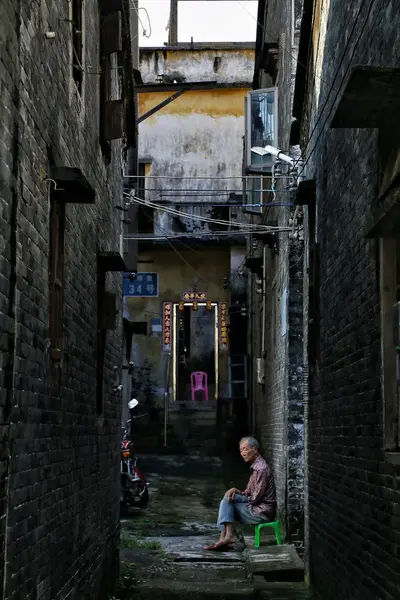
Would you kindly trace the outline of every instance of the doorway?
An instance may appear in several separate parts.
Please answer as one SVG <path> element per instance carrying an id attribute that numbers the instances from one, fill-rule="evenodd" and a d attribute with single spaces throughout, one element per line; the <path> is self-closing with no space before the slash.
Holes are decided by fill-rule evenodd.
<path id="1" fill-rule="evenodd" d="M 197 302 L 197 310 L 193 309 L 196 303 L 190 302 L 175 303 L 173 307 L 173 350 L 172 354 L 173 364 L 173 386 L 172 395 L 173 401 L 185 402 L 191 400 L 191 393 L 190 374 L 195 371 L 202 371 L 207 372 L 209 400 L 218 399 L 219 348 L 218 303 L 211 303 L 211 309 L 207 309 L 207 304 L 203 302 Z"/>

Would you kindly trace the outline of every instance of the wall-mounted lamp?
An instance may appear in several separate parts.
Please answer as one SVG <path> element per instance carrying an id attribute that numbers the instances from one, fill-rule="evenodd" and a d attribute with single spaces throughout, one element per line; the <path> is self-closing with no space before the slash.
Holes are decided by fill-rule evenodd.
<path id="1" fill-rule="evenodd" d="M 279 149 L 269 145 L 262 147 L 252 147 L 250 151 L 261 156 L 264 156 L 268 154 L 274 156 L 279 160 L 293 166 L 295 163 L 293 159 L 289 156 L 285 154 Z"/>

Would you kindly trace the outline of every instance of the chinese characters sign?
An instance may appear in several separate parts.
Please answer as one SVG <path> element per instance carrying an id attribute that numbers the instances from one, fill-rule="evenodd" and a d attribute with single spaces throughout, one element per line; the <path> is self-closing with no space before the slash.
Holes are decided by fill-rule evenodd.
<path id="1" fill-rule="evenodd" d="M 164 302 L 163 305 L 163 351 L 167 352 L 171 350 L 172 328 L 172 302 Z"/>
<path id="2" fill-rule="evenodd" d="M 228 345 L 228 328 L 227 324 L 228 314 L 228 302 L 221 302 L 219 305 L 219 309 L 220 337 L 220 344 L 222 349 L 226 349 Z"/>
<path id="3" fill-rule="evenodd" d="M 191 291 L 193 292 L 186 292 L 182 294 L 182 297 L 184 301 L 206 301 L 207 299 L 207 293 L 203 292 L 195 292 Z"/>
<path id="4" fill-rule="evenodd" d="M 123 295 L 130 297 L 158 297 L 158 273 L 138 272 L 133 279 L 130 273 L 125 273 L 123 280 Z"/>

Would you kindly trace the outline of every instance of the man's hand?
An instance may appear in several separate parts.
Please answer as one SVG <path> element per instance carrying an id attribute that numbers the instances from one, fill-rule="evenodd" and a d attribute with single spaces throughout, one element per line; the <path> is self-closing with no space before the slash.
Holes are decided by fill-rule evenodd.
<path id="1" fill-rule="evenodd" d="M 235 488 L 232 488 L 228 490 L 225 495 L 226 498 L 231 501 L 233 498 L 233 496 L 239 491 Z"/>

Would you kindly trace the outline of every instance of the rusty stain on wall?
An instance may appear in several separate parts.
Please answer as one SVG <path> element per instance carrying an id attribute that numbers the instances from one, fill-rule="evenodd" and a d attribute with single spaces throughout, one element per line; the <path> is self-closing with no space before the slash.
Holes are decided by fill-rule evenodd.
<path id="1" fill-rule="evenodd" d="M 183 48 L 171 50 L 163 48 L 141 48 L 140 53 L 140 70 L 145 83 L 154 81 L 157 76 L 163 75 L 166 81 L 172 82 L 174 79 L 179 82 L 190 81 L 216 81 L 223 83 L 251 82 L 254 68 L 254 43 L 237 44 L 233 47 L 217 45 L 206 48 L 198 49 Z M 218 69 L 215 68 L 217 57 Z"/>
<path id="2" fill-rule="evenodd" d="M 214 117 L 229 116 L 243 117 L 244 109 L 244 98 L 249 89 L 235 88 L 224 89 L 220 88 L 215 90 L 187 91 L 180 97 L 161 109 L 160 113 L 157 113 L 146 120 L 149 122 L 155 122 L 160 116 L 169 114 L 185 116 L 195 113 L 208 115 Z M 139 94 L 139 114 L 142 115 L 167 98 L 172 95 L 172 92 L 144 93 Z"/>

